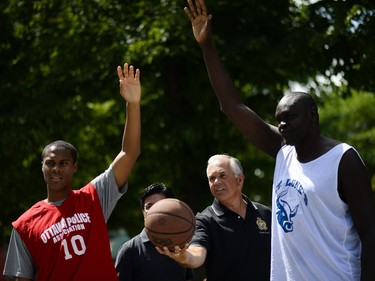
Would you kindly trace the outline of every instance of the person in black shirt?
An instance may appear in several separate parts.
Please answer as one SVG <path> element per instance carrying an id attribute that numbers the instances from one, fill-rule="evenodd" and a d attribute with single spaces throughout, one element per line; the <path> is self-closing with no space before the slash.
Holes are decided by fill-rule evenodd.
<path id="1" fill-rule="evenodd" d="M 118 252 L 115 264 L 120 281 L 145 281 L 152 280 L 175 281 L 193 280 L 193 274 L 192 269 L 183 267 L 173 260 L 157 252 L 154 245 L 152 244 L 147 235 L 144 228 L 142 232 L 129 241 L 125 242 Z M 157 201 L 167 198 L 175 198 L 174 192 L 162 183 L 153 183 L 145 189 L 142 192 L 140 196 L 140 205 L 144 218 L 149 210 Z"/>
<path id="2" fill-rule="evenodd" d="M 191 242 L 182 249 L 177 246 L 172 253 L 167 247 L 157 249 L 160 253 L 165 254 L 186 267 L 197 268 L 204 264 L 208 281 L 225 280 L 232 280 L 241 281 L 247 280 L 268 281 L 270 277 L 270 262 L 271 212 L 270 208 L 252 201 L 246 196 L 242 192 L 245 177 L 239 160 L 226 154 L 218 154 L 209 158 L 207 168 L 207 176 L 211 193 L 214 197 L 214 203 L 196 216 L 196 230 Z"/>

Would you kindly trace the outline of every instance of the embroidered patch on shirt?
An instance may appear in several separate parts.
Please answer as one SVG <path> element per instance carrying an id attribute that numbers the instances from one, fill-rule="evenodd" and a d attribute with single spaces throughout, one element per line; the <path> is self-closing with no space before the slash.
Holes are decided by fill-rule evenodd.
<path id="1" fill-rule="evenodd" d="M 262 218 L 258 217 L 257 218 L 256 223 L 258 227 L 258 229 L 262 232 L 264 232 L 268 230 L 267 224 Z"/>

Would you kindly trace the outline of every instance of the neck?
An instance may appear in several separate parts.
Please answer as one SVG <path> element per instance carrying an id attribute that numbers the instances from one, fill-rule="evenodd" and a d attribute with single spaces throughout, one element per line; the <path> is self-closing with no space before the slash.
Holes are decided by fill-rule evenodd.
<path id="1" fill-rule="evenodd" d="M 243 218 L 245 218 L 246 214 L 247 206 L 247 202 L 241 197 L 241 199 L 232 204 L 228 205 L 223 203 L 223 205 L 232 211 L 239 215 Z"/>
<path id="2" fill-rule="evenodd" d="M 321 136 L 318 137 L 318 138 L 310 141 L 300 146 L 296 146 L 297 158 L 301 163 L 306 163 L 318 158 L 327 152 L 339 143 L 338 141 Z"/>
<path id="3" fill-rule="evenodd" d="M 66 199 L 69 195 L 71 191 L 70 189 L 69 191 L 59 192 L 60 193 L 52 192 L 48 192 L 47 199 L 44 200 L 48 203 L 53 202 L 57 202 Z"/>

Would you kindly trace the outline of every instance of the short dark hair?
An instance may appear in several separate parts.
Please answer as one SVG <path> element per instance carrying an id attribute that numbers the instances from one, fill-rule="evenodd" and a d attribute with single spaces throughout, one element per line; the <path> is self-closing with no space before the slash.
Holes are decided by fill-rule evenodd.
<path id="1" fill-rule="evenodd" d="M 46 152 L 49 149 L 53 146 L 60 147 L 70 150 L 73 159 L 73 163 L 76 163 L 78 158 L 78 152 L 76 148 L 70 143 L 63 140 L 58 140 L 49 144 L 43 149 L 41 157 L 42 157 L 42 161 L 44 159 Z"/>
<path id="2" fill-rule="evenodd" d="M 144 206 L 144 201 L 145 203 L 146 198 L 154 194 L 161 194 L 165 196 L 167 198 L 175 198 L 175 196 L 172 190 L 169 188 L 163 183 L 154 183 L 150 185 L 143 190 L 140 195 L 139 201 L 141 209 L 143 210 Z"/>
<path id="3" fill-rule="evenodd" d="M 318 111 L 318 107 L 316 102 L 312 94 L 306 92 L 298 91 L 294 91 L 286 94 L 284 95 L 287 96 L 292 96 L 301 101 L 304 102 L 305 105 L 313 108 L 317 111 Z"/>

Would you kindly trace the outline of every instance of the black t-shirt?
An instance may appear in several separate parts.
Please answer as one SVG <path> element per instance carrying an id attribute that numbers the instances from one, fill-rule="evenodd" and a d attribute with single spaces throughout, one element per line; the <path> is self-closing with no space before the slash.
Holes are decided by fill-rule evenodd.
<path id="1" fill-rule="evenodd" d="M 208 281 L 247 281 L 252 280 L 257 281 L 270 280 L 271 222 L 271 212 L 270 208 L 258 203 L 250 201 L 247 197 L 243 195 L 244 200 L 246 200 L 247 204 L 246 218 L 244 219 L 221 204 L 215 199 L 212 205 L 208 207 L 202 212 L 196 215 L 196 230 L 193 238 L 190 244 L 198 244 L 206 248 L 207 254 L 205 265 Z"/>
<path id="2" fill-rule="evenodd" d="M 170 258 L 157 252 L 154 245 L 150 242 L 144 229 L 143 231 L 132 239 L 126 242 L 120 249 L 117 255 L 116 263 L 115 265 L 120 281 L 130 280 L 135 281 L 147 281 L 151 280 L 170 281 L 180 281 L 193 279 L 193 273 L 192 269 L 183 267 Z"/>

